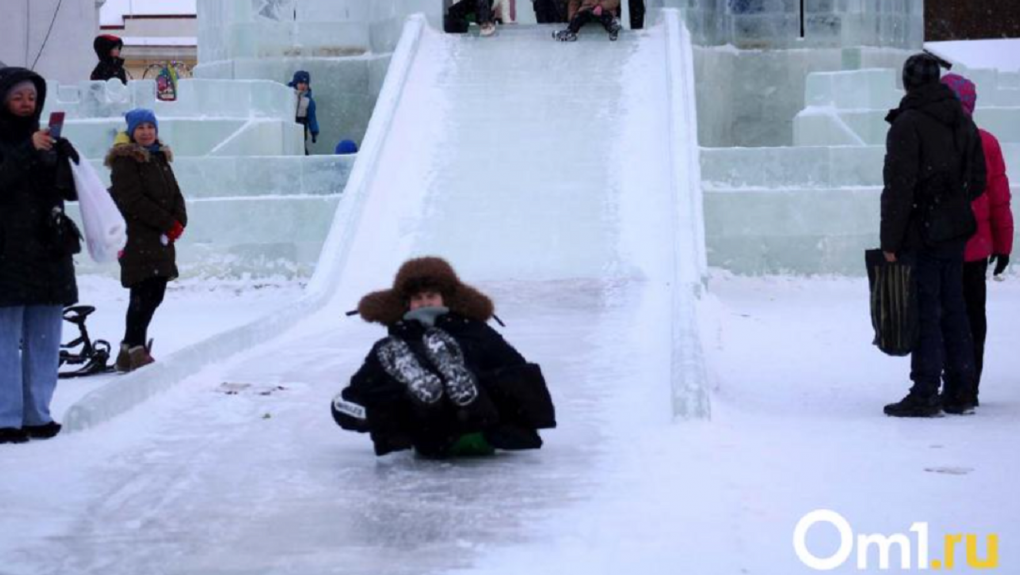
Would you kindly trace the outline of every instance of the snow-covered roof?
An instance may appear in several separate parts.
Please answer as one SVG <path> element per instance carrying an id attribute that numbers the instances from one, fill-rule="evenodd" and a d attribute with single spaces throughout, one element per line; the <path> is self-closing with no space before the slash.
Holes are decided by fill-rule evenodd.
<path id="1" fill-rule="evenodd" d="M 954 62 L 958 62 L 971 69 L 997 69 L 1001 71 L 1012 72 L 1020 72 L 1020 39 L 996 39 L 992 40 L 984 40 L 933 42 L 926 43 L 926 47 L 942 57 Z"/>
<path id="2" fill-rule="evenodd" d="M 128 37 L 121 38 L 125 46 L 135 46 L 144 47 L 159 46 L 163 47 L 167 46 L 196 47 L 198 42 L 197 37 L 192 36 L 170 37 Z"/>
<path id="3" fill-rule="evenodd" d="M 197 12 L 196 5 L 196 0 L 106 0 L 100 10 L 100 26 L 124 26 L 124 16 L 195 16 Z"/>

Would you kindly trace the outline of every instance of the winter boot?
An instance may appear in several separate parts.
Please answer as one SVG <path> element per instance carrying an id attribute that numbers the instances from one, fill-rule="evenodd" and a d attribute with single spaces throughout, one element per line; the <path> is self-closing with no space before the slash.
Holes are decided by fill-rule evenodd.
<path id="1" fill-rule="evenodd" d="M 118 373 L 127 373 L 131 371 L 131 364 L 129 352 L 130 346 L 125 343 L 121 343 L 119 352 L 115 362 L 115 368 Z"/>
<path id="2" fill-rule="evenodd" d="M 475 376 L 465 365 L 462 350 L 456 340 L 441 328 L 428 328 L 423 338 L 426 354 L 429 360 L 437 369 L 443 377 L 447 395 L 454 404 L 462 407 L 470 404 L 478 398 L 478 388 Z"/>
<path id="3" fill-rule="evenodd" d="M 961 385 L 958 378 L 948 376 L 944 379 L 943 386 L 943 390 L 940 398 L 944 412 L 948 414 L 959 415 L 972 415 L 975 413 L 976 401 L 976 386 L 972 385 Z"/>
<path id="4" fill-rule="evenodd" d="M 61 431 L 62 427 L 59 423 L 52 421 L 49 423 L 37 426 L 24 426 L 24 431 L 29 438 L 34 439 L 49 439 L 56 436 Z"/>
<path id="5" fill-rule="evenodd" d="M 964 393 L 949 394 L 944 392 L 941 397 L 942 408 L 945 413 L 955 415 L 973 415 L 975 412 L 975 405 L 974 400 L 971 395 Z"/>
<path id="6" fill-rule="evenodd" d="M 24 430 L 15 428 L 0 428 L 0 444 L 4 444 L 9 443 L 13 444 L 20 443 L 25 443 L 29 441 L 29 437 Z"/>
<path id="7" fill-rule="evenodd" d="M 553 33 L 553 38 L 558 41 L 563 42 L 572 42 L 577 41 L 578 37 L 577 34 L 568 29 L 564 29 Z"/>
<path id="8" fill-rule="evenodd" d="M 614 18 L 606 27 L 607 33 L 608 31 L 610 41 L 617 41 L 619 34 L 622 29 L 622 25 L 620 23 L 618 19 Z"/>
<path id="9" fill-rule="evenodd" d="M 448 455 L 451 457 L 469 457 L 490 456 L 495 453 L 494 447 L 490 444 L 482 433 L 478 432 L 463 435 L 459 437 L 453 445 L 449 448 Z"/>
<path id="10" fill-rule="evenodd" d="M 130 364 L 130 369 L 127 371 L 133 371 L 155 362 L 149 353 L 148 349 L 144 346 L 135 346 L 130 348 L 128 352 Z"/>
<path id="11" fill-rule="evenodd" d="M 899 402 L 891 404 L 885 406 L 884 413 L 889 416 L 896 417 L 914 417 L 923 418 L 940 417 L 942 414 L 942 406 L 938 395 L 933 395 L 929 397 L 919 395 L 912 392 Z"/>
<path id="12" fill-rule="evenodd" d="M 406 387 L 411 398 L 425 405 L 435 405 L 443 396 L 443 384 L 439 377 L 421 365 L 417 358 L 407 344 L 401 340 L 391 337 L 378 347 L 377 356 L 383 368 L 388 374 Z"/>

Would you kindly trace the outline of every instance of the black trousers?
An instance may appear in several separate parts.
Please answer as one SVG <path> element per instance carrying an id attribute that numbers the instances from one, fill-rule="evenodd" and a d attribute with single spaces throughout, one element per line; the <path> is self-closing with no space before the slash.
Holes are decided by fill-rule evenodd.
<path id="1" fill-rule="evenodd" d="M 461 0 L 449 8 L 448 17 L 456 20 L 465 21 L 470 14 L 474 14 L 477 23 L 481 24 L 488 22 L 492 22 L 492 0 Z"/>
<path id="2" fill-rule="evenodd" d="M 976 396 L 983 369 L 983 360 L 987 329 L 986 305 L 987 293 L 986 277 L 988 265 L 988 259 L 983 259 L 978 261 L 965 263 L 963 269 L 963 292 L 973 340 L 975 368 L 976 373 L 974 391 Z"/>
<path id="3" fill-rule="evenodd" d="M 631 28 L 635 30 L 643 29 L 645 16 L 645 4 L 644 0 L 629 0 L 629 6 Z"/>
<path id="4" fill-rule="evenodd" d="M 609 9 L 602 12 L 601 16 L 595 16 L 593 12 L 589 10 L 584 10 L 576 13 L 574 17 L 570 22 L 568 26 L 569 30 L 576 34 L 586 24 L 593 22 L 600 22 L 607 31 L 610 29 L 615 18 L 614 14 Z"/>
<path id="5" fill-rule="evenodd" d="M 154 277 L 135 285 L 130 288 L 130 298 L 126 316 L 126 329 L 123 342 L 130 347 L 145 346 L 147 339 L 147 331 L 156 310 L 164 299 L 168 278 Z"/>
<path id="6" fill-rule="evenodd" d="M 902 253 L 901 260 L 914 262 L 918 293 L 920 335 L 911 357 L 912 393 L 925 397 L 937 395 L 944 376 L 944 392 L 951 397 L 972 393 L 975 377 L 974 350 L 963 292 L 963 269 L 964 241 L 941 247 Z"/>
<path id="7" fill-rule="evenodd" d="M 536 0 L 534 6 L 537 22 L 541 24 L 548 23 L 556 23 L 565 21 L 565 15 L 558 0 Z"/>

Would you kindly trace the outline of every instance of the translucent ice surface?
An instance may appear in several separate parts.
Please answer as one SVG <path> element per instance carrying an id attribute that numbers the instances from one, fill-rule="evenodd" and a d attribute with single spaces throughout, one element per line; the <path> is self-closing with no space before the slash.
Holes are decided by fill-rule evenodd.
<path id="1" fill-rule="evenodd" d="M 389 55 L 397 43 L 405 19 L 410 14 L 423 13 L 434 27 L 441 27 L 443 4 L 441 0 L 198 0 L 200 65 L 195 68 L 195 77 L 244 80 L 259 79 L 287 83 L 297 69 L 310 72 L 321 133 L 318 143 L 307 143 L 312 153 L 329 154 L 340 140 L 362 141 L 389 62 Z"/>
<path id="2" fill-rule="evenodd" d="M 649 0 L 649 6 L 682 7 L 696 40 L 706 44 L 733 44 L 739 47 L 764 48 L 863 46 L 876 46 L 906 48 L 919 48 L 924 40 L 923 0 L 880 1 L 876 0 L 809 0 L 805 3 L 794 0 Z"/>

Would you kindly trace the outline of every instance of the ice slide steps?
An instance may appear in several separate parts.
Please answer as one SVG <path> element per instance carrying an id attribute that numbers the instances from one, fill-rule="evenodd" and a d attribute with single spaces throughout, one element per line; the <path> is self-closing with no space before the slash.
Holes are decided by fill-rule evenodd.
<path id="1" fill-rule="evenodd" d="M 290 329 L 318 331 L 318 325 L 339 325 L 339 314 L 369 290 L 388 285 L 399 262 L 414 255 L 437 254 L 450 258 L 464 278 L 500 291 L 517 282 L 575 282 L 591 290 L 593 285 L 628 285 L 622 298 L 655 309 L 631 331 L 658 334 L 669 343 L 652 361 L 664 364 L 664 404 L 672 393 L 672 413 L 679 417 L 707 417 L 709 409 L 705 370 L 696 321 L 697 299 L 703 285 L 705 262 L 690 38 L 676 11 L 664 10 L 659 25 L 609 44 L 599 30 L 585 33 L 577 44 L 553 44 L 548 27 L 505 28 L 496 39 L 445 36 L 429 28 L 423 16 L 410 17 L 395 52 L 359 158 L 344 193 L 316 271 L 303 298 L 279 312 L 191 346 L 138 373 L 120 377 L 74 404 L 64 419 L 68 431 L 89 428 L 238 353 L 258 347 Z"/>

